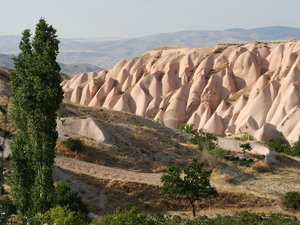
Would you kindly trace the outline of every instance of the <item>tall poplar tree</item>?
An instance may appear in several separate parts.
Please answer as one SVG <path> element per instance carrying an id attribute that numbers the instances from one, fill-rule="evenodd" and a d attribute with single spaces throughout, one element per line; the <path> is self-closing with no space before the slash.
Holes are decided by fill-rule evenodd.
<path id="1" fill-rule="evenodd" d="M 59 52 L 56 30 L 42 18 L 36 26 L 35 34 L 31 43 L 30 38 L 30 30 L 24 30 L 20 46 L 20 53 L 15 59 L 15 71 L 11 79 L 12 99 L 11 117 L 17 129 L 17 134 L 13 139 L 10 146 L 12 153 L 10 182 L 15 202 L 19 211 L 24 214 L 28 215 L 40 211 L 46 211 L 51 205 L 54 190 L 52 172 L 55 157 L 54 150 L 57 138 L 56 125 L 56 113 L 63 98 L 63 93 L 60 84 L 60 67 L 56 61 L 56 58 Z"/>

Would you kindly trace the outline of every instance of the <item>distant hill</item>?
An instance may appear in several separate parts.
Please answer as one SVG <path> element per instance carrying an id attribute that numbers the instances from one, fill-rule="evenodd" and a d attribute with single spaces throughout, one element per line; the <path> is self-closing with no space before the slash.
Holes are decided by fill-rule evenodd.
<path id="1" fill-rule="evenodd" d="M 156 34 L 138 38 L 115 40 L 92 39 L 61 39 L 59 61 L 66 64 L 72 64 L 85 63 L 97 65 L 103 68 L 109 68 L 122 59 L 130 59 L 139 55 L 153 48 L 161 46 L 181 46 L 200 47 L 218 44 L 219 43 L 239 43 L 257 40 L 284 40 L 296 38 L 300 38 L 300 28 L 296 28 L 280 26 L 275 26 L 271 27 L 266 27 L 250 29 L 243 29 L 237 28 L 220 31 L 198 30 Z M 17 51 L 17 47 L 20 37 L 16 36 L 0 36 L 0 52 L 13 53 Z"/>
<path id="2" fill-rule="evenodd" d="M 98 71 L 103 70 L 99 67 L 94 65 L 81 63 L 75 64 L 67 64 L 59 63 L 61 67 L 61 72 L 68 74 L 77 74 L 87 72 Z M 7 68 L 12 68 L 14 67 L 12 57 L 15 55 L 0 54 L 0 66 L 9 67 Z M 68 77 L 70 77 L 69 75 Z"/>
<path id="3" fill-rule="evenodd" d="M 0 54 L 0 66 L 9 67 L 7 68 L 12 68 L 13 66 L 13 61 L 12 59 L 13 55 Z"/>
<path id="4" fill-rule="evenodd" d="M 87 72 L 91 72 L 103 70 L 103 69 L 97 66 L 85 63 L 69 64 L 67 64 L 59 63 L 61 67 L 61 72 L 69 74 L 75 74 Z"/>

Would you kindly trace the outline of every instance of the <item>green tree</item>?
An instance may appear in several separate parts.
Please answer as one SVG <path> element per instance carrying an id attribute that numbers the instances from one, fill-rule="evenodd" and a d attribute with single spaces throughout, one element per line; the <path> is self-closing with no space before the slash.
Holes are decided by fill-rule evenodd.
<path id="1" fill-rule="evenodd" d="M 161 181 L 163 185 L 162 190 L 165 193 L 182 195 L 186 196 L 188 200 L 192 207 L 193 216 L 196 217 L 196 210 L 195 201 L 210 197 L 211 196 L 217 196 L 217 192 L 215 188 L 210 185 L 210 176 L 212 172 L 204 169 L 204 164 L 198 162 L 195 158 L 193 161 L 187 168 L 183 169 L 177 166 L 170 167 L 167 174 L 166 174 L 161 177 Z"/>
<path id="2" fill-rule="evenodd" d="M 60 67 L 56 61 L 59 41 L 57 40 L 56 31 L 51 25 L 49 26 L 44 19 L 40 19 L 36 26 L 35 35 L 31 43 L 30 38 L 31 35 L 29 30 L 24 30 L 20 46 L 20 53 L 15 59 L 15 71 L 12 75 L 11 80 L 11 87 L 12 91 L 11 98 L 12 102 L 11 117 L 18 132 L 13 139 L 10 146 L 12 152 L 10 181 L 15 202 L 19 211 L 24 214 L 34 213 L 39 211 L 43 212 L 50 208 L 54 190 L 52 174 L 52 170 L 54 162 L 54 148 L 57 140 L 56 123 L 56 113 L 63 98 L 63 94 L 60 84 Z"/>
<path id="3" fill-rule="evenodd" d="M 27 103 L 29 103 L 31 89 L 30 74 L 30 59 L 32 54 L 31 51 L 30 37 L 31 35 L 29 30 L 25 30 L 23 33 L 22 39 L 19 46 L 21 52 L 15 59 L 15 67 L 16 71 L 11 75 L 11 99 L 13 106 L 10 112 L 14 124 L 18 131 L 10 143 L 11 155 L 11 162 L 10 179 L 9 181 L 12 189 L 12 193 L 16 205 L 19 211 L 24 213 L 26 211 L 31 208 L 32 204 L 31 193 L 30 193 L 34 180 L 35 172 L 31 166 L 30 153 L 30 147 L 27 142 L 28 138 L 27 125 L 28 121 L 27 117 L 30 112 L 29 107 L 27 107 Z"/>

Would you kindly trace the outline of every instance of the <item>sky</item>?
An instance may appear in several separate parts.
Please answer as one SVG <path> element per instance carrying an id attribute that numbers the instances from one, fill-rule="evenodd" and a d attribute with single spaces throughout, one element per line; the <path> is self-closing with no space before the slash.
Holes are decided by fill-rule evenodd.
<path id="1" fill-rule="evenodd" d="M 24 29 L 28 28 L 33 30 L 35 25 L 41 17 L 45 18 L 47 22 L 57 29 L 58 37 L 66 38 L 122 37 L 122 38 L 146 36 L 152 34 L 171 32 L 186 30 L 222 30 L 232 28 L 251 28 L 269 26 L 283 26 L 300 27 L 300 0 L 0 0 L 0 35 L 20 35 Z"/>

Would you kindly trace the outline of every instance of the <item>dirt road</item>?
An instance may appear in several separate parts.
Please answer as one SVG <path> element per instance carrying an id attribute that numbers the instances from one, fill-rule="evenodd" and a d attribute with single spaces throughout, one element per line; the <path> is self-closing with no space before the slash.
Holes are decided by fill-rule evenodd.
<path id="1" fill-rule="evenodd" d="M 60 156 L 56 156 L 55 161 L 56 166 L 62 169 L 65 169 L 73 172 L 82 174 L 94 177 L 100 179 L 105 179 L 118 181 L 131 182 L 141 183 L 158 186 L 161 186 L 160 178 L 162 175 L 162 173 L 147 173 L 137 172 L 120 169 L 113 168 L 99 165 L 82 161 L 76 159 Z"/>

